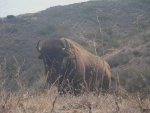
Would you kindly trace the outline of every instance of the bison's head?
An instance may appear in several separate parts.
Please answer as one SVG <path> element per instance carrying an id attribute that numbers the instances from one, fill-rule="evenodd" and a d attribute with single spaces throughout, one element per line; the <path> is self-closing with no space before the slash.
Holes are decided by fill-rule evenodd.
<path id="1" fill-rule="evenodd" d="M 40 54 L 38 58 L 43 60 L 45 68 L 45 73 L 47 74 L 49 70 L 57 71 L 57 73 L 59 69 L 60 70 L 63 59 L 65 57 L 68 55 L 68 50 L 69 46 L 66 39 L 62 40 L 64 41 L 57 39 L 52 39 L 45 41 L 42 46 L 43 47 L 39 47 L 40 40 L 37 44 L 36 48 L 39 53 Z"/>

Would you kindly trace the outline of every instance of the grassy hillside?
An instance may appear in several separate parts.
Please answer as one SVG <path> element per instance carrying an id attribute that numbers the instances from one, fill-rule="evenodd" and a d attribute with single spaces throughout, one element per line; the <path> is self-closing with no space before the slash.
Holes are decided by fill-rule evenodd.
<path id="1" fill-rule="evenodd" d="M 4 18 L 0 18 L 0 90 L 0 99 L 3 103 L 0 104 L 3 110 L 7 111 L 8 107 L 12 107 L 13 111 L 10 112 L 17 112 L 21 109 L 26 112 L 36 112 L 43 106 L 50 101 L 52 103 L 55 96 L 51 95 L 47 96 L 47 94 L 37 95 L 33 95 L 36 93 L 42 93 L 45 82 L 44 69 L 43 62 L 37 59 L 38 55 L 35 48 L 38 40 L 43 40 L 50 38 L 60 38 L 65 37 L 76 41 L 82 45 L 86 49 L 94 54 L 102 57 L 107 60 L 111 67 L 112 75 L 115 79 L 113 83 L 112 89 L 116 91 L 121 87 L 121 90 L 128 91 L 124 94 L 130 95 L 127 98 L 123 99 L 118 108 L 118 100 L 115 99 L 119 97 L 115 95 L 108 96 L 104 96 L 106 99 L 104 106 L 100 103 L 96 107 L 96 99 L 92 100 L 87 96 L 85 94 L 86 101 L 92 104 L 92 109 L 98 109 L 97 111 L 92 111 L 95 113 L 114 112 L 118 109 L 123 113 L 128 109 L 131 112 L 140 112 L 140 110 L 149 107 L 147 104 L 140 107 L 139 101 L 135 102 L 135 98 L 138 99 L 138 96 L 133 95 L 133 93 L 139 93 L 142 95 L 149 95 L 150 89 L 150 13 L 150 4 L 149 0 L 99 0 L 93 1 L 92 1 L 64 6 L 57 6 L 32 14 L 24 14 L 16 16 L 10 15 Z M 85 112 L 87 113 L 89 109 L 87 105 L 80 105 L 79 98 L 72 98 L 69 102 L 69 97 L 59 97 L 58 101 L 68 99 L 68 103 L 64 103 L 57 108 L 58 112 L 63 109 L 62 113 L 67 112 L 71 109 L 68 104 L 71 103 L 73 109 L 72 113 Z M 42 105 L 36 105 L 36 99 L 40 97 L 44 101 Z M 112 111 L 107 111 L 106 105 L 111 101 L 114 104 L 110 104 Z M 41 110 L 49 112 L 49 106 L 46 108 Z M 28 104 L 33 104 L 33 108 L 28 108 Z M 21 97 L 28 93 L 24 100 L 19 100 L 25 97 Z M 8 92 L 18 92 L 18 95 L 13 94 Z M 149 102 L 149 98 L 147 99 L 143 101 Z M 98 111 L 101 107 L 103 111 Z M 102 98 L 94 96 L 93 98 Z M 75 107 L 79 108 L 79 112 Z M 133 108 L 129 107 L 132 104 Z M 134 105 L 132 103 L 133 100 L 135 104 Z M 48 102 L 47 99 L 51 99 Z"/>

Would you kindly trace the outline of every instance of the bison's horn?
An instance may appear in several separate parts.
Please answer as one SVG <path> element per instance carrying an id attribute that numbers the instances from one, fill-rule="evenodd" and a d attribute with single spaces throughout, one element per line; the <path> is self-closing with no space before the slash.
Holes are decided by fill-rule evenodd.
<path id="1" fill-rule="evenodd" d="M 62 50 L 65 50 L 67 48 L 62 48 Z"/>
<path id="2" fill-rule="evenodd" d="M 37 51 L 40 53 L 41 52 L 41 48 L 39 46 L 40 40 L 39 40 L 36 46 Z"/>
<path id="3" fill-rule="evenodd" d="M 66 48 L 62 48 L 67 50 L 71 47 L 70 46 L 67 40 L 64 38 L 64 39 L 66 43 Z"/>

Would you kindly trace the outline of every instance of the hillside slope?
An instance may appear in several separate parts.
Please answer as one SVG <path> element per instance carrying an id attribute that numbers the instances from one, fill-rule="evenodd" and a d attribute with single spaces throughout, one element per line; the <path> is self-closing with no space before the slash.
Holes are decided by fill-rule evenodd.
<path id="1" fill-rule="evenodd" d="M 116 76 L 118 72 L 119 75 L 124 77 L 144 73 L 144 76 L 148 76 L 150 68 L 150 16 L 150 2 L 144 2 L 141 0 L 125 0 L 107 1 L 101 0 L 103 1 L 92 1 L 81 3 L 74 4 L 66 6 L 60 6 L 49 8 L 43 11 L 38 12 L 33 14 L 27 14 L 16 16 L 9 16 L 0 19 L 0 60 L 2 65 L 4 61 L 7 65 L 7 76 L 11 78 L 12 74 L 9 73 L 15 73 L 14 68 L 19 65 L 22 69 L 21 75 L 22 81 L 24 81 L 27 86 L 30 86 L 37 76 L 37 75 L 43 68 L 42 62 L 37 59 L 38 54 L 36 51 L 35 47 L 38 40 L 44 40 L 50 38 L 59 38 L 64 37 L 72 39 L 76 41 L 86 48 L 86 49 L 94 54 L 101 56 L 107 60 L 112 68 L 112 71 Z M 3 74 L 1 78 L 5 78 Z M 124 85 L 127 84 L 123 81 Z M 138 70 L 139 72 L 134 71 Z"/>

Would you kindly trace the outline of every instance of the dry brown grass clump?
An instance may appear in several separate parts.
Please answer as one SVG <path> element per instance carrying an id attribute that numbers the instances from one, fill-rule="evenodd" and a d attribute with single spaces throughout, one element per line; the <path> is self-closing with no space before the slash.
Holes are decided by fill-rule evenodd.
<path id="1" fill-rule="evenodd" d="M 67 94 L 64 96 L 60 96 L 55 89 L 53 89 L 46 91 L 42 92 L 38 92 L 35 94 L 23 93 L 25 94 L 14 94 L 3 92 L 1 92 L 0 97 L 0 113 L 142 113 L 146 113 L 150 112 L 150 98 L 142 96 L 139 94 L 133 94 L 135 95 L 127 94 L 118 95 L 114 94 L 101 95 L 97 96 L 92 93 L 87 94 L 87 93 L 77 97 Z"/>

